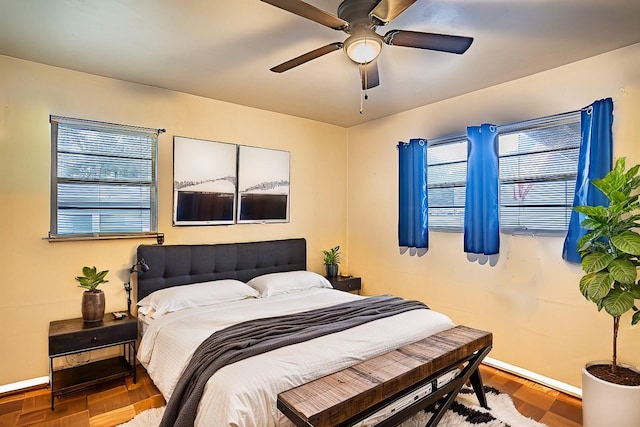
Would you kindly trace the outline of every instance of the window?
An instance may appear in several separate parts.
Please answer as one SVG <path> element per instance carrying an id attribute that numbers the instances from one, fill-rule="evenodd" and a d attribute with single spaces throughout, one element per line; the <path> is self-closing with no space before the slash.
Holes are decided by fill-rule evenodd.
<path id="1" fill-rule="evenodd" d="M 525 122 L 517 125 L 499 128 L 500 227 L 502 232 L 513 233 L 525 232 L 529 233 L 552 232 L 565 233 L 568 228 L 573 202 L 580 142 L 580 114 L 540 125 Z"/>
<path id="2" fill-rule="evenodd" d="M 467 152 L 466 135 L 457 135 L 449 138 L 442 138 L 429 143 L 427 150 L 428 215 L 429 229 L 441 231 L 462 231 L 464 224 L 465 192 L 466 186 Z"/>
<path id="3" fill-rule="evenodd" d="M 580 111 L 555 116 L 498 126 L 500 198 L 500 231 L 507 233 L 535 233 L 564 234 L 568 227 L 573 201 L 580 142 Z M 465 133 L 429 141 L 427 158 L 429 202 L 429 228 L 436 231 L 463 231 L 465 195 L 467 146 Z"/>
<path id="4" fill-rule="evenodd" d="M 96 238 L 153 235 L 157 235 L 157 181 L 156 162 L 157 140 L 159 130 L 51 116 L 52 148 L 51 215 L 50 239 L 88 237 Z"/>

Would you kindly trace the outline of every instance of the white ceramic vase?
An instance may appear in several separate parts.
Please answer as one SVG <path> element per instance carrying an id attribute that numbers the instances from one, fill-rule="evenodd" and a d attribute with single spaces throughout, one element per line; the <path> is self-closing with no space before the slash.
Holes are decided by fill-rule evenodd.
<path id="1" fill-rule="evenodd" d="M 640 386 L 624 386 L 604 381 L 590 374 L 586 368 L 592 365 L 605 364 L 610 364 L 610 361 L 596 361 L 586 365 L 582 372 L 582 399 L 583 427 L 640 427 Z M 619 366 L 635 370 L 638 368 L 618 363 Z"/>

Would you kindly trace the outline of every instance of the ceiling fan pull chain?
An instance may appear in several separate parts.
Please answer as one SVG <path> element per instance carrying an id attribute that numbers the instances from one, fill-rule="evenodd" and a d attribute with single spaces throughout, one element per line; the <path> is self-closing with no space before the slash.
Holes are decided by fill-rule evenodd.
<path id="1" fill-rule="evenodd" d="M 363 76 L 364 84 L 361 90 L 360 110 L 359 113 L 363 115 L 364 105 L 364 101 L 368 99 L 367 89 L 365 88 L 368 88 L 368 73 L 367 68 L 366 68 L 369 63 L 364 63 L 364 72 Z"/>
<path id="2" fill-rule="evenodd" d="M 360 105 L 360 109 L 359 113 L 362 114 L 363 114 L 364 106 L 364 101 L 368 100 L 368 95 L 367 90 L 363 89 L 361 89 Z"/>

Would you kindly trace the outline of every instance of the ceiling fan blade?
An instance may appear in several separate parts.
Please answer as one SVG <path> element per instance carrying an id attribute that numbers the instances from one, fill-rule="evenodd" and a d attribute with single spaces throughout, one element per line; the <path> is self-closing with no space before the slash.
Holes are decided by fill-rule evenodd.
<path id="1" fill-rule="evenodd" d="M 349 23 L 312 5 L 311 5 L 300 0 L 260 0 L 262 1 L 297 15 L 333 29 L 342 30 L 348 27 Z"/>
<path id="2" fill-rule="evenodd" d="M 467 37 L 410 31 L 400 30 L 392 30 L 384 35 L 384 42 L 389 45 L 410 47 L 433 50 L 451 53 L 462 54 L 469 48 L 473 41 L 473 37 Z"/>
<path id="3" fill-rule="evenodd" d="M 417 0 L 381 0 L 375 8 L 370 12 L 369 16 L 376 19 L 381 23 L 378 25 L 385 25 L 394 19 L 415 2 Z"/>
<path id="4" fill-rule="evenodd" d="M 281 73 L 288 70 L 303 64 L 307 62 L 332 52 L 336 50 L 342 49 L 344 43 L 340 42 L 336 42 L 331 44 L 330 44 L 306 53 L 272 68 L 270 70 L 277 73 Z"/>
<path id="5" fill-rule="evenodd" d="M 367 63 L 363 64 L 359 64 L 359 72 L 360 70 L 362 89 L 365 90 L 370 89 L 379 85 L 379 76 L 377 63 L 374 59 L 374 61 Z"/>

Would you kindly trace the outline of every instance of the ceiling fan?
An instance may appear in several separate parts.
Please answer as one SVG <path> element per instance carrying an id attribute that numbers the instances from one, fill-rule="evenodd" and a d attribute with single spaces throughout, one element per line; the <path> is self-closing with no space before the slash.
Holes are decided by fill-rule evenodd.
<path id="1" fill-rule="evenodd" d="M 464 53 L 471 45 L 473 38 L 468 37 L 401 30 L 390 30 L 383 36 L 376 32 L 376 27 L 386 25 L 413 4 L 417 0 L 345 0 L 338 6 L 337 17 L 301 0 L 260 0 L 262 1 L 333 29 L 346 32 L 350 36 L 343 42 L 335 42 L 311 51 L 271 68 L 273 72 L 281 73 L 337 50 L 343 49 L 347 56 L 359 66 L 363 91 L 379 85 L 378 67 L 376 61 L 383 44 L 432 50 L 460 54 Z"/>

